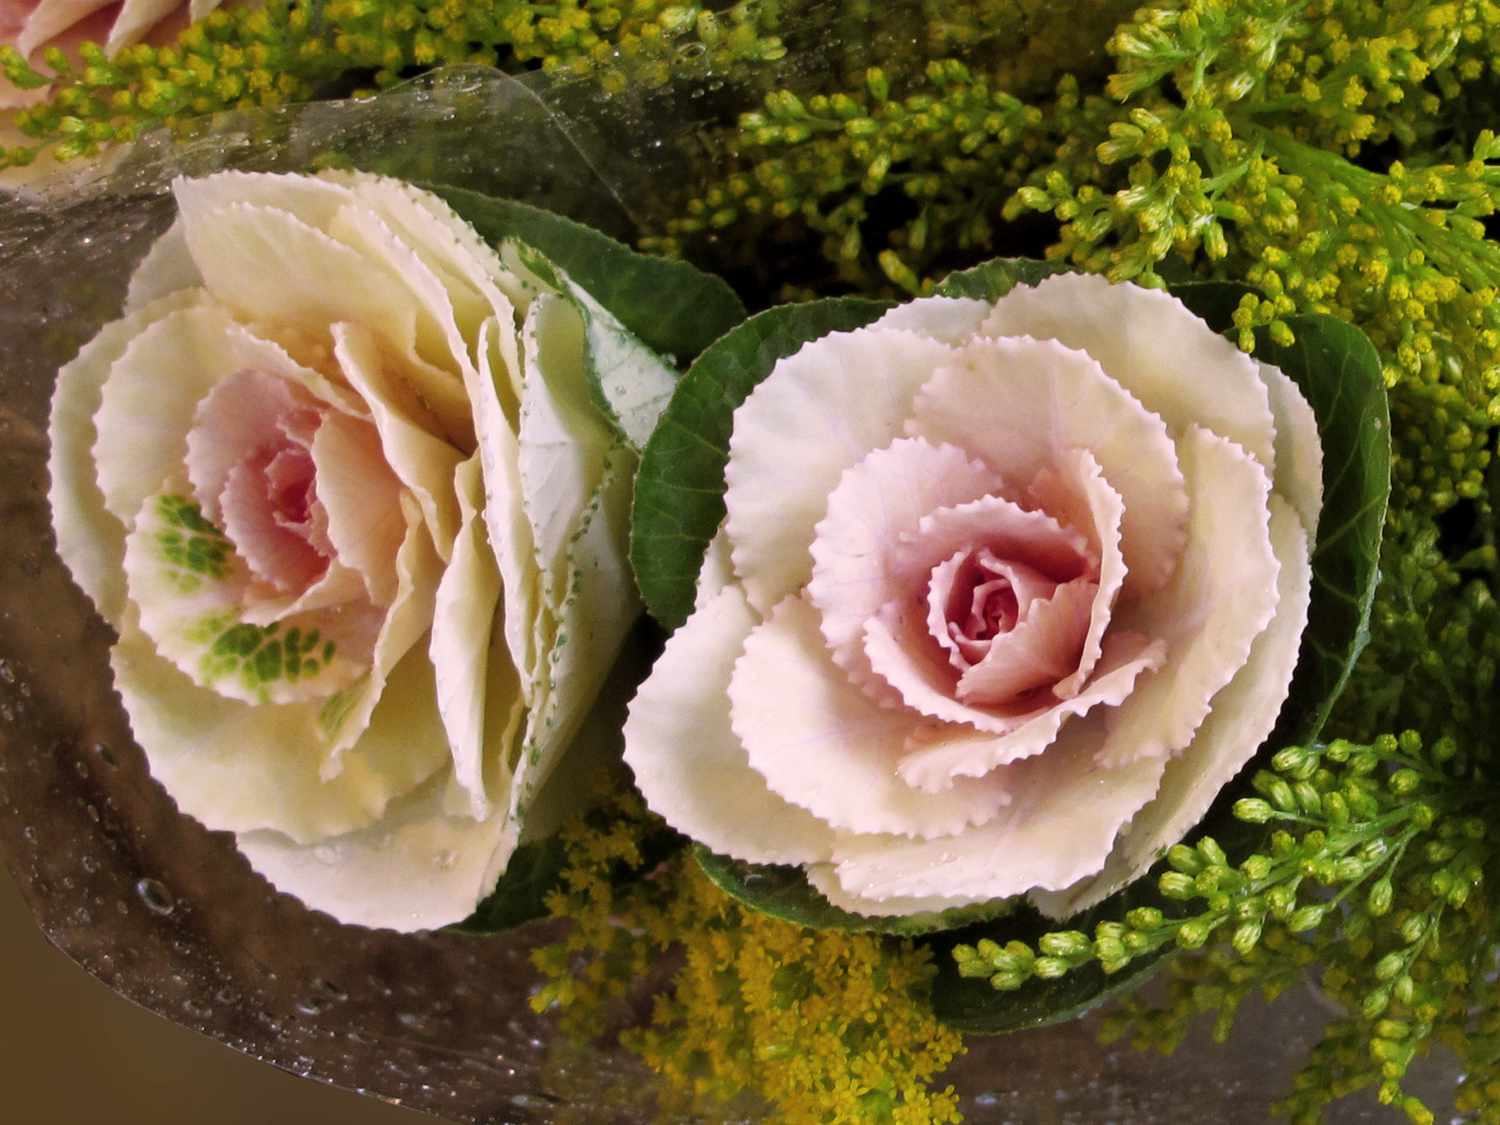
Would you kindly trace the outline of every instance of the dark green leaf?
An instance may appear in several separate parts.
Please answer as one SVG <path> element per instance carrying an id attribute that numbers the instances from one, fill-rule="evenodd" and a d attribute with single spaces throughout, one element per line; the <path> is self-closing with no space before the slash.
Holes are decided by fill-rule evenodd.
<path id="1" fill-rule="evenodd" d="M 490 933 L 506 929 L 546 915 L 546 896 L 558 883 L 566 858 L 565 849 L 560 839 L 555 836 L 548 839 L 524 844 L 516 849 L 494 891 L 479 903 L 469 918 L 448 928 L 455 931 L 471 933 Z"/>
<path id="2" fill-rule="evenodd" d="M 935 293 L 940 296 L 969 298 L 993 301 L 1003 296 L 1018 284 L 1034 284 L 1051 275 L 1068 271 L 1068 267 L 1061 263 L 1022 259 L 999 258 L 989 261 L 972 268 L 950 274 L 937 286 Z"/>
<path id="3" fill-rule="evenodd" d="M 1296 340 L 1288 346 L 1276 345 L 1265 331 L 1257 332 L 1256 357 L 1279 367 L 1297 383 L 1316 413 L 1323 450 L 1324 501 L 1312 561 L 1312 599 L 1299 662 L 1273 743 L 1309 741 L 1318 735 L 1369 637 L 1369 615 L 1379 574 L 1379 555 L 1390 488 L 1390 420 L 1380 358 L 1365 334 L 1344 322 L 1328 316 L 1298 316 L 1285 319 Z"/>
<path id="4" fill-rule="evenodd" d="M 883 303 L 851 298 L 836 298 L 774 308 L 749 319 L 706 348 L 683 379 L 644 450 L 637 478 L 631 532 L 631 559 L 643 597 L 651 614 L 670 630 L 683 622 L 692 609 L 695 583 L 705 548 L 724 517 L 724 476 L 733 412 L 780 359 L 830 332 L 853 330 L 878 318 L 889 307 Z"/>
<path id="5" fill-rule="evenodd" d="M 461 189 L 440 186 L 432 188 L 487 240 L 496 244 L 511 237 L 537 249 L 566 273 L 651 349 L 684 363 L 746 317 L 742 302 L 726 282 L 685 262 L 638 253 L 592 228 L 544 210 L 512 200 L 494 198 Z"/>
<path id="6" fill-rule="evenodd" d="M 925 934 L 995 918 L 1014 909 L 1015 900 L 1005 900 L 947 911 L 888 918 L 873 918 L 848 912 L 830 904 L 807 881 L 800 867 L 780 865 L 752 865 L 721 856 L 700 846 L 694 849 L 699 865 L 715 885 L 740 902 L 785 921 L 813 928 L 857 932 L 878 932 L 906 936 Z"/>

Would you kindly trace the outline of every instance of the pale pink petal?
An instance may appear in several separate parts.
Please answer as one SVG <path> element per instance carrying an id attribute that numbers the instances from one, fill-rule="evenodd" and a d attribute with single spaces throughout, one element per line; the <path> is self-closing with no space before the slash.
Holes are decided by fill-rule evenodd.
<path id="1" fill-rule="evenodd" d="M 695 595 L 694 610 L 699 609 L 726 588 L 737 583 L 731 561 L 729 540 L 721 525 L 705 550 L 703 561 L 695 585 Z"/>
<path id="2" fill-rule="evenodd" d="M 1104 634 L 1110 622 L 1115 602 L 1126 578 L 1126 568 L 1120 546 L 1125 502 L 1103 477 L 1097 461 L 1087 450 L 1075 449 L 1066 451 L 1054 467 L 1039 474 L 1029 489 L 1032 498 L 1044 509 L 1065 522 L 1086 531 L 1100 558 L 1098 591 L 1092 606 L 1087 635 L 1076 670 L 1053 687 L 1059 698 L 1069 698 L 1083 688 L 1099 658 Z"/>
<path id="3" fill-rule="evenodd" d="M 1255 639 L 1248 658 L 1229 684 L 1214 697 L 1212 711 L 1198 729 L 1190 745 L 1168 763 L 1156 797 L 1137 814 L 1100 874 L 1054 895 L 1036 896 L 1036 905 L 1050 917 L 1061 918 L 1091 906 L 1144 872 L 1165 848 L 1181 840 L 1199 822 L 1223 787 L 1246 765 L 1273 728 L 1286 697 L 1296 663 L 1310 599 L 1311 575 L 1308 539 L 1293 508 L 1274 494 L 1270 499 L 1270 538 L 1281 567 L 1276 578 L 1277 610 L 1271 624 Z"/>
<path id="4" fill-rule="evenodd" d="M 324 571 L 328 561 L 300 536 L 278 523 L 276 510 L 270 498 L 264 471 L 242 464 L 231 470 L 221 494 L 221 520 L 224 531 L 255 577 L 283 592 L 301 592 Z"/>
<path id="5" fill-rule="evenodd" d="M 1111 283 L 1097 275 L 1067 273 L 1051 276 L 1034 286 L 1018 286 L 999 300 L 981 331 L 991 336 L 1026 336 L 1055 341 L 1087 353 L 1149 411 L 1163 418 L 1175 438 L 1192 425 L 1203 426 L 1243 446 L 1270 474 L 1274 469 L 1274 422 L 1256 362 L 1163 290 Z M 1105 462 L 1105 475 L 1114 482 L 1113 466 Z"/>
<path id="6" fill-rule="evenodd" d="M 1050 706 L 1004 735 L 988 734 L 957 726 L 938 728 L 931 737 L 913 739 L 897 769 L 904 781 L 925 791 L 941 791 L 951 784 L 954 777 L 979 777 L 998 767 L 1046 752 L 1069 717 L 1086 714 L 1097 706 L 1115 707 L 1130 695 L 1139 676 L 1160 667 L 1166 658 L 1166 644 L 1139 635 L 1114 631 L 1104 641 L 1102 657 L 1084 691 Z"/>
<path id="7" fill-rule="evenodd" d="M 904 917 L 972 906 L 972 900 L 962 897 L 954 898 L 937 895 L 920 897 L 892 897 L 882 900 L 867 899 L 847 891 L 839 881 L 836 867 L 830 863 L 810 864 L 805 871 L 807 880 L 831 905 L 846 911 L 871 917 Z"/>
<path id="8" fill-rule="evenodd" d="M 819 630 L 816 610 L 804 598 L 790 597 L 777 606 L 768 620 L 754 628 L 734 669 L 729 689 L 732 728 L 754 768 L 778 796 L 811 812 L 832 827 L 857 832 L 886 832 L 921 837 L 948 835 L 992 818 L 1006 799 L 1003 789 L 990 779 L 965 779 L 943 794 L 927 795 L 905 785 L 894 772 L 906 740 L 919 720 L 908 713 L 876 706 L 831 662 Z"/>
<path id="9" fill-rule="evenodd" d="M 399 500 L 400 482 L 394 475 L 381 448 L 379 434 L 371 424 L 330 411 L 313 438 L 311 455 L 316 467 L 317 509 L 321 509 L 327 536 L 339 561 L 359 573 L 371 600 L 378 605 L 389 605 L 396 594 L 395 557 L 406 531 Z"/>
<path id="10" fill-rule="evenodd" d="M 904 302 L 886 313 L 870 327 L 885 330 L 906 331 L 953 346 L 961 346 L 978 333 L 994 307 L 991 302 L 968 298 L 928 297 Z"/>
<path id="11" fill-rule="evenodd" d="M 906 707 L 925 717 L 993 734 L 1004 734 L 1042 713 L 1053 702 L 1050 693 L 1038 692 L 1006 705 L 977 705 L 963 702 L 957 698 L 958 675 L 927 630 L 926 623 L 918 609 L 902 603 L 892 603 L 865 623 L 864 650 L 875 672 L 896 690 Z"/>
<path id="12" fill-rule="evenodd" d="M 1189 537 L 1178 572 L 1168 586 L 1149 599 L 1119 609 L 1115 625 L 1165 640 L 1170 650 L 1167 665 L 1143 681 L 1115 713 L 1110 738 L 1103 751 L 1106 764 L 1116 764 L 1147 756 L 1169 755 L 1186 746 L 1209 711 L 1212 698 L 1243 665 L 1256 638 L 1276 614 L 1278 562 L 1269 538 L 1270 481 L 1264 468 L 1240 447 L 1202 428 L 1191 427 L 1179 442 L 1179 453 L 1191 502 Z"/>
<path id="13" fill-rule="evenodd" d="M 650 808 L 674 828 L 716 852 L 754 863 L 810 863 L 830 858 L 833 831 L 825 822 L 776 795 L 751 765 L 745 749 L 731 730 L 730 689 L 736 662 L 757 622 L 741 591 L 730 585 L 707 599 L 671 637 L 633 701 L 624 728 L 624 758 Z"/>
<path id="14" fill-rule="evenodd" d="M 1125 503 L 1120 544 L 1127 572 L 1121 596 L 1127 599 L 1144 596 L 1164 584 L 1175 569 L 1185 536 L 1186 498 L 1171 438 L 1162 419 L 1149 412 L 1087 355 L 1052 341 L 1017 339 L 979 340 L 955 353 L 952 362 L 938 368 L 917 396 L 909 431 L 935 442 L 949 442 L 986 461 L 1010 481 L 1031 482 L 1042 471 L 1058 466 L 1068 449 L 1088 449 Z"/>
<path id="15" fill-rule="evenodd" d="M 1089 626 L 1090 613 L 1098 592 L 1097 584 L 1084 578 L 1058 585 L 1051 599 L 1033 601 L 1028 614 L 1009 631 L 995 635 L 984 658 L 962 673 L 955 690 L 959 699 L 970 704 L 1006 704 L 1027 693 L 1051 686 L 1077 668 Z"/>
<path id="16" fill-rule="evenodd" d="M 753 606 L 761 613 L 806 585 L 814 564 L 807 548 L 844 471 L 900 436 L 915 393 L 933 369 L 952 356 L 949 347 L 907 332 L 862 330 L 823 337 L 780 361 L 735 412 L 726 473 L 727 530 L 732 542 L 734 563 Z"/>
<path id="17" fill-rule="evenodd" d="M 320 609 L 339 608 L 340 628 L 358 651 L 369 651 L 373 648 L 384 614 L 382 608 L 371 605 L 358 573 L 333 561 L 306 589 L 294 594 L 265 597 L 261 591 L 241 608 L 241 619 L 249 624 L 266 625 Z"/>
<path id="18" fill-rule="evenodd" d="M 218 521 L 222 495 L 232 470 L 262 454 L 268 454 L 289 442 L 281 420 L 300 412 L 317 413 L 319 405 L 302 387 L 278 375 L 254 368 L 243 368 L 222 376 L 199 401 L 193 416 L 193 427 L 188 431 L 185 464 L 195 495 L 209 520 Z"/>
<path id="19" fill-rule="evenodd" d="M 1276 464 L 1273 479 L 1273 490 L 1289 501 L 1295 509 L 1310 540 L 1315 542 L 1323 497 L 1323 454 L 1316 417 L 1310 406 L 1295 383 L 1277 367 L 1260 362 L 1259 372 L 1266 385 L 1276 428 L 1275 448 Z"/>
<path id="20" fill-rule="evenodd" d="M 1114 771 L 1099 767 L 1094 758 L 1105 728 L 1102 711 L 1069 723 L 1046 753 L 995 771 L 1011 793 L 1012 801 L 987 823 L 942 838 L 914 839 L 878 834 L 841 836 L 835 846 L 838 879 L 848 892 L 873 901 L 937 896 L 977 903 L 1041 888 L 1063 888 L 1102 868 L 1120 831 L 1155 792 L 1165 764 L 1162 759 L 1146 759 Z"/>
<path id="21" fill-rule="evenodd" d="M 951 665 L 961 673 L 982 660 L 992 645 L 991 635 L 1009 631 L 1028 613 L 1033 601 L 1050 599 L 1059 584 L 1032 568 L 1013 561 L 1000 559 L 988 547 L 975 551 L 961 550 L 932 569 L 927 598 L 928 633 L 948 652 Z"/>
<path id="22" fill-rule="evenodd" d="M 985 496 L 1001 487 L 997 475 L 953 446 L 934 446 L 920 440 L 903 439 L 870 453 L 845 471 L 827 501 L 827 515 L 817 524 L 810 552 L 814 563 L 806 594 L 821 613 L 821 629 L 834 661 L 861 685 L 872 685 L 880 697 L 889 694 L 872 674 L 863 653 L 862 635 L 865 621 L 893 598 L 918 595 L 928 576 L 919 569 L 895 570 L 894 548 L 917 531 L 923 517 L 936 510 Z"/>

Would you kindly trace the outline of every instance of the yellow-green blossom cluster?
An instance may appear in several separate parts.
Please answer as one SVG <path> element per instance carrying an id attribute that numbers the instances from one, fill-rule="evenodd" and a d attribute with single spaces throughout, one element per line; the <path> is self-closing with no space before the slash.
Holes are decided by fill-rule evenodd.
<path id="1" fill-rule="evenodd" d="M 549 912 L 572 923 L 559 943 L 539 949 L 533 959 L 547 980 L 532 1001 L 539 1011 L 557 1007 L 571 1032 L 591 1038 L 623 1009 L 618 1003 L 652 978 L 652 966 L 677 957 L 681 966 L 654 999 L 650 1019 L 617 1029 L 621 1042 L 663 1078 L 663 1107 L 713 1113 L 748 1095 L 774 1107 L 778 1120 L 800 1123 L 869 1121 L 908 1125 L 959 1121 L 956 1094 L 935 1081 L 962 1048 L 960 1036 L 938 1023 L 926 998 L 935 969 L 928 951 L 894 939 L 813 931 L 749 910 L 715 888 L 686 851 L 646 877 L 625 883 L 619 875 L 642 864 L 641 839 L 652 827 L 635 795 L 617 797 L 615 817 L 575 820 L 565 831 L 569 858 L 564 885 L 549 898 Z"/>

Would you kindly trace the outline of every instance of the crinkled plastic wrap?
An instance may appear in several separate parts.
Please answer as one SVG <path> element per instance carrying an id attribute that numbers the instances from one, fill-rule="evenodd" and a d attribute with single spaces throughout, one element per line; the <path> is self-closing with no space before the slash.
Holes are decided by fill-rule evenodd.
<path id="1" fill-rule="evenodd" d="M 182 816 L 148 773 L 111 686 L 106 654 L 112 638 L 53 552 L 46 499 L 46 415 L 55 371 L 118 309 L 130 270 L 169 220 L 171 177 L 229 167 L 281 170 L 350 166 L 513 196 L 572 215 L 627 240 L 659 223 L 672 208 L 684 161 L 718 158 L 702 122 L 730 120 L 760 92 L 699 70 L 684 56 L 671 83 L 608 95 L 595 81 L 519 81 L 483 67 L 441 71 L 376 97 L 215 119 L 178 138 L 152 137 L 97 170 L 0 202 L 0 850 L 44 931 L 64 952 L 113 989 L 166 1017 L 283 1068 L 462 1121 L 653 1120 L 651 1084 L 623 1050 L 568 1045 L 526 1003 L 536 983 L 527 954 L 557 932 L 544 922 L 490 940 L 446 934 L 407 936 L 343 927 L 275 892 L 249 869 L 229 838 Z M 952 1074 L 970 1121 L 1260 1122 L 1329 1014 L 1300 989 L 1269 1013 L 1254 1004 L 1224 1051 L 1199 1038 L 1172 1060 L 1096 1045 L 1097 1019 L 995 1040 L 975 1039 Z M 859 66 L 832 25 L 810 17 L 800 46 L 762 80 L 800 85 L 827 65 Z M 1371 1098 L 1342 1105 L 1336 1121 L 1385 1120 Z"/>

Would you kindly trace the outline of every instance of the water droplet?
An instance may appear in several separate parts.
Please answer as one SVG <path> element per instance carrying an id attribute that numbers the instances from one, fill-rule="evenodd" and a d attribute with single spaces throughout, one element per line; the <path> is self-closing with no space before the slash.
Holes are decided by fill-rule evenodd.
<path id="1" fill-rule="evenodd" d="M 974 1103 L 976 1107 L 985 1108 L 992 1108 L 998 1106 L 1001 1100 L 999 1094 L 992 1092 L 984 1092 L 975 1096 Z"/>
<path id="2" fill-rule="evenodd" d="M 341 854 L 338 848 L 327 844 L 317 846 L 314 850 L 314 856 L 321 864 L 332 865 L 338 863 L 341 858 Z"/>
<path id="3" fill-rule="evenodd" d="M 22 836 L 29 843 L 36 844 L 38 839 L 37 829 L 33 826 L 28 826 L 23 829 Z"/>
<path id="4" fill-rule="evenodd" d="M 294 1003 L 294 1010 L 299 1014 L 306 1017 L 316 1017 L 324 1011 L 324 1004 L 316 998 L 308 998 Z"/>
<path id="5" fill-rule="evenodd" d="M 153 913 L 163 916 L 169 915 L 174 911 L 176 904 L 172 894 L 164 884 L 154 878 L 143 878 L 135 884 L 135 892 L 144 905 Z"/>
<path id="6" fill-rule="evenodd" d="M 435 854 L 433 861 L 435 867 L 439 870 L 444 871 L 451 870 L 455 865 L 457 861 L 457 853 L 452 850 L 445 849 Z"/>

